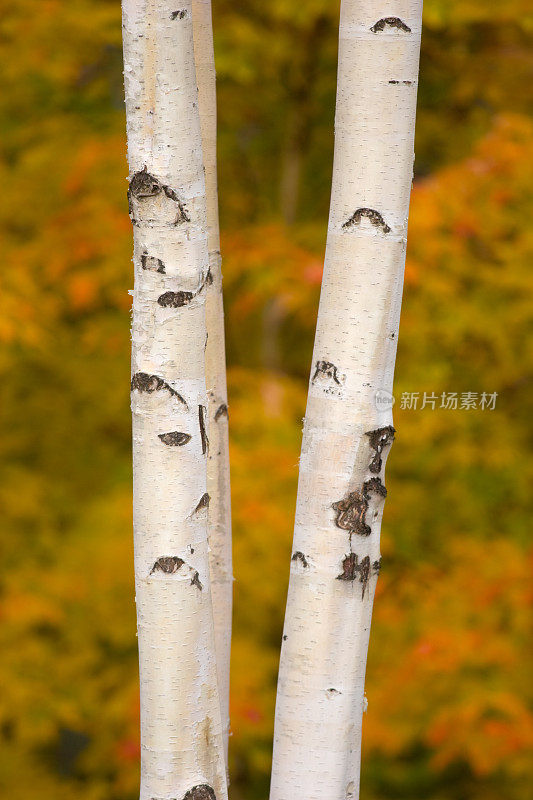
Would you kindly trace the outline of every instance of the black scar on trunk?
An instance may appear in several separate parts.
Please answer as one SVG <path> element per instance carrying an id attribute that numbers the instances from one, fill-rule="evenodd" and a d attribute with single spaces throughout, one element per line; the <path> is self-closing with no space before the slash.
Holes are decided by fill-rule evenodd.
<path id="1" fill-rule="evenodd" d="M 137 390 L 141 393 L 151 393 L 159 391 L 167 390 L 171 396 L 176 398 L 187 407 L 187 404 L 183 397 L 176 391 L 165 381 L 157 375 L 152 375 L 142 372 L 138 372 L 133 375 L 131 382 L 131 391 Z"/>
<path id="2" fill-rule="evenodd" d="M 175 202 L 177 206 L 177 216 L 175 222 L 177 224 L 190 221 L 187 211 L 174 190 L 169 186 L 164 184 L 156 177 L 148 172 L 145 164 L 143 170 L 136 172 L 132 177 L 129 184 L 128 195 L 129 211 L 133 224 L 139 224 L 133 215 L 133 200 L 141 202 L 151 198 L 155 198 L 162 193 L 168 198 Z"/>
<path id="3" fill-rule="evenodd" d="M 199 405 L 198 409 L 199 421 L 202 449 L 202 454 L 207 454 L 209 447 L 209 442 L 206 431 L 206 426 L 205 422 L 206 416 L 206 409 L 203 405 Z"/>
<path id="4" fill-rule="evenodd" d="M 178 291 L 176 292 L 168 291 L 158 297 L 157 302 L 162 308 L 179 308 L 188 305 L 194 297 L 194 293 L 187 291 Z"/>
<path id="5" fill-rule="evenodd" d="M 292 556 L 291 560 L 295 562 L 300 561 L 305 569 L 309 566 L 307 559 L 303 553 L 299 551 L 296 551 Z"/>
<path id="6" fill-rule="evenodd" d="M 364 483 L 361 491 L 350 492 L 345 498 L 332 504 L 332 507 L 337 513 L 335 521 L 336 526 L 343 530 L 347 530 L 351 534 L 356 533 L 363 536 L 369 536 L 371 532 L 371 528 L 366 522 L 366 513 L 368 510 L 370 495 L 374 493 L 382 497 L 386 497 L 387 492 L 385 487 L 379 478 L 373 477 Z"/>
<path id="7" fill-rule="evenodd" d="M 177 207 L 177 216 L 174 224 L 177 225 L 183 222 L 190 222 L 190 218 L 186 208 L 179 198 L 175 191 L 167 185 L 162 185 L 162 189 L 166 197 L 172 200 L 176 203 Z"/>
<path id="8" fill-rule="evenodd" d="M 396 17 L 385 17 L 376 22 L 370 29 L 372 32 L 377 33 L 383 31 L 385 27 L 389 27 L 396 28 L 404 32 L 409 33 L 411 32 L 411 28 L 403 22 L 400 18 Z"/>
<path id="9" fill-rule="evenodd" d="M 186 444 L 191 440 L 191 436 L 189 434 L 182 432 L 175 431 L 161 434 L 158 434 L 158 438 L 166 445 L 175 447 L 178 446 L 182 446 Z"/>
<path id="10" fill-rule="evenodd" d="M 179 308 L 189 305 L 194 298 L 204 289 L 206 285 L 210 285 L 213 281 L 210 270 L 209 268 L 196 292 L 180 290 L 178 291 L 168 291 L 159 296 L 157 300 L 158 304 L 162 307 Z"/>
<path id="11" fill-rule="evenodd" d="M 187 791 L 182 800 L 216 800 L 216 796 L 214 791 L 210 785 L 206 784 L 201 784 L 194 787 Z"/>
<path id="12" fill-rule="evenodd" d="M 158 273 L 162 274 L 166 274 L 166 270 L 165 266 L 162 260 L 153 256 L 149 256 L 147 250 L 141 254 L 141 265 L 143 270 L 159 272 Z"/>
<path id="13" fill-rule="evenodd" d="M 385 448 L 393 443 L 396 430 L 391 426 L 387 426 L 366 433 L 370 441 L 370 446 L 375 452 L 369 466 L 369 471 L 375 474 L 381 472 L 382 462 L 382 453 Z"/>
<path id="14" fill-rule="evenodd" d="M 191 580 L 191 584 L 192 586 L 196 586 L 201 592 L 203 588 L 202 582 L 201 584 L 199 577 L 199 574 L 196 570 Z"/>
<path id="15" fill-rule="evenodd" d="M 205 508 L 209 508 L 210 500 L 210 496 L 207 492 L 203 494 L 194 510 L 193 514 L 197 513 L 201 510 Z"/>
<path id="16" fill-rule="evenodd" d="M 362 600 L 363 598 L 369 581 L 370 573 L 370 560 L 369 556 L 365 556 L 360 563 L 357 554 L 351 553 L 346 555 L 342 562 L 342 573 L 337 576 L 337 580 L 354 582 L 358 578 L 362 586 Z"/>
<path id="17" fill-rule="evenodd" d="M 363 218 L 368 219 L 371 223 L 373 225 L 382 229 L 383 233 L 387 234 L 391 232 L 391 228 L 386 223 L 381 213 L 373 209 L 363 207 L 356 210 L 352 216 L 342 225 L 343 230 L 360 223 Z"/>
<path id="18" fill-rule="evenodd" d="M 176 556 L 163 556 L 156 560 L 150 572 L 150 576 L 155 572 L 159 571 L 169 575 L 176 574 L 185 563 L 184 560 Z M 202 591 L 203 587 L 200 581 L 198 572 L 195 570 L 190 583 Z"/>
<path id="19" fill-rule="evenodd" d="M 157 196 L 162 192 L 163 186 L 161 182 L 147 171 L 146 165 L 141 171 L 135 173 L 130 180 L 128 191 L 128 198 L 131 203 L 131 199 L 142 200 Z"/>
<path id="20" fill-rule="evenodd" d="M 156 560 L 151 570 L 150 575 L 157 571 L 160 571 L 166 574 L 173 574 L 177 572 L 185 562 L 184 560 L 176 556 L 163 556 Z"/>
<path id="21" fill-rule="evenodd" d="M 311 382 L 314 383 L 318 377 L 324 377 L 333 380 L 336 384 L 341 385 L 341 381 L 339 380 L 337 367 L 332 363 L 324 360 L 320 360 L 316 362 L 314 375 Z"/>
<path id="22" fill-rule="evenodd" d="M 228 417 L 228 408 L 226 404 L 221 404 L 215 413 L 214 417 L 214 421 L 216 422 L 223 416 Z"/>

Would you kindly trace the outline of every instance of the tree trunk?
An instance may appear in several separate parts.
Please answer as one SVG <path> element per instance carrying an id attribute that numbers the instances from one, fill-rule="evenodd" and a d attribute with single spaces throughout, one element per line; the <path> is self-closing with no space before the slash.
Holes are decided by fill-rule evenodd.
<path id="1" fill-rule="evenodd" d="M 183 0 L 178 11 L 171 0 L 123 0 L 124 56 L 128 143 L 130 174 L 128 195 L 134 231 L 134 273 L 132 341 L 132 383 L 135 569 L 141 688 L 141 800 L 172 798 L 179 800 L 223 800 L 227 797 L 222 732 L 216 671 L 207 536 L 208 505 L 207 464 L 209 441 L 204 349 L 206 345 L 205 304 L 209 278 L 207 216 L 194 57 L 191 0 Z"/>
<path id="2" fill-rule="evenodd" d="M 232 566 L 230 486 L 224 320 L 218 210 L 217 165 L 216 75 L 214 57 L 211 0 L 193 0 L 194 47 L 199 98 L 200 121 L 205 172 L 210 280 L 206 287 L 206 322 L 207 326 L 206 367 L 210 445 L 207 467 L 207 488 L 210 499 L 209 508 L 209 559 L 213 604 L 216 659 L 226 761 L 228 748 L 229 724 L 229 689 L 233 583 Z"/>
<path id="3" fill-rule="evenodd" d="M 298 795 L 310 800 L 353 800 L 358 797 L 365 670 L 374 591 L 380 566 L 379 537 L 385 493 L 383 466 L 394 437 L 390 396 L 392 386 L 400 311 L 413 157 L 413 148 L 422 0 L 401 0 L 383 5 L 375 0 L 342 0 L 341 7 L 335 149 L 331 203 L 324 273 L 303 438 L 293 552 L 277 697 L 271 800 L 289 800 Z"/>

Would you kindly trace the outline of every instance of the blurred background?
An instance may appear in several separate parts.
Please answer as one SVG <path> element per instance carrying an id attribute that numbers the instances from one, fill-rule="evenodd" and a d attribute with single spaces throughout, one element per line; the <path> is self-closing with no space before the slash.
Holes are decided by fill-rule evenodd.
<path id="1" fill-rule="evenodd" d="M 527 510 L 532 479 L 531 434 L 533 200 L 533 15 L 530 0 L 425 0 L 414 187 L 395 390 L 397 439 L 387 466 L 388 495 L 383 530 L 383 567 L 376 598 L 368 667 L 362 796 L 366 800 L 529 800 L 533 735 L 531 660 L 528 653 L 531 549 Z M 0 271 L 0 550 L 0 787 L 11 800 L 134 800 L 138 795 L 138 686 L 132 558 L 129 381 L 129 324 L 132 236 L 128 215 L 119 0 L 14 0 L 1 10 L 0 211 L 2 267 Z M 338 4 L 320 0 L 214 0 L 219 100 L 219 152 L 230 406 L 235 575 L 231 763 L 233 800 L 263 800 L 267 797 L 276 675 L 288 575 L 300 442 L 324 250 L 332 161 Z M 441 393 L 498 393 L 495 408 L 440 408 Z M 401 408 L 403 394 L 421 393 L 417 409 Z M 421 408 L 423 392 L 437 394 L 436 406 Z"/>

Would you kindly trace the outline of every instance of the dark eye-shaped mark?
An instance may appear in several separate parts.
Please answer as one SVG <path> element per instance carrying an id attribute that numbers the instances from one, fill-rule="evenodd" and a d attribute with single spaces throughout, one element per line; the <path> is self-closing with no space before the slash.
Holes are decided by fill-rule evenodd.
<path id="1" fill-rule="evenodd" d="M 161 434 L 158 434 L 158 438 L 167 446 L 182 446 L 186 444 L 191 440 L 191 436 L 187 433 L 175 431 Z"/>
<path id="2" fill-rule="evenodd" d="M 164 556 L 157 559 L 150 572 L 150 575 L 159 571 L 165 574 L 170 575 L 177 573 L 185 563 L 184 560 L 176 556 Z M 199 579 L 199 573 L 195 570 L 191 579 L 191 585 L 197 586 L 200 591 L 204 588 L 203 587 Z"/>
<path id="3" fill-rule="evenodd" d="M 171 396 L 177 399 L 187 407 L 187 404 L 183 397 L 176 391 L 165 381 L 157 375 L 139 372 L 133 375 L 131 382 L 131 391 L 137 390 L 141 393 L 151 393 L 165 390 L 169 392 Z"/>
<path id="4" fill-rule="evenodd" d="M 336 384 L 341 385 L 341 381 L 339 380 L 337 367 L 332 363 L 324 360 L 320 360 L 316 362 L 314 375 L 311 382 L 314 383 L 320 377 L 321 377 L 333 380 Z"/>
<path id="5" fill-rule="evenodd" d="M 400 18 L 396 17 L 387 17 L 381 19 L 374 24 L 370 29 L 372 32 L 377 33 L 384 30 L 386 26 L 398 29 L 404 32 L 411 33 L 411 28 L 404 23 Z"/>
<path id="6" fill-rule="evenodd" d="M 194 787 L 187 791 L 182 800 L 216 800 L 216 796 L 214 791 L 210 785 L 206 784 L 202 784 Z"/>
<path id="7" fill-rule="evenodd" d="M 371 223 L 373 225 L 382 229 L 383 233 L 387 234 L 391 232 L 391 228 L 386 223 L 382 215 L 377 211 L 373 209 L 363 207 L 356 210 L 352 216 L 342 225 L 343 230 L 360 223 L 363 218 L 368 219 Z"/>
<path id="8" fill-rule="evenodd" d="M 174 190 L 170 187 L 164 184 L 157 178 L 148 172 L 146 165 L 142 170 L 135 173 L 132 177 L 129 184 L 128 193 L 129 212 L 134 224 L 139 224 L 133 214 L 133 200 L 140 202 L 156 197 L 162 193 L 167 197 L 175 202 L 177 206 L 177 213 L 175 224 L 191 221 L 185 207 Z"/>
<path id="9" fill-rule="evenodd" d="M 157 273 L 164 274 L 166 271 L 165 266 L 162 260 L 155 257 L 149 256 L 147 250 L 141 254 L 141 265 L 143 270 L 159 272 Z"/>
<path id="10" fill-rule="evenodd" d="M 186 291 L 178 291 L 176 292 L 168 291 L 158 297 L 157 301 L 160 306 L 166 308 L 179 308 L 188 305 L 192 300 L 194 296 L 194 293 Z"/>
<path id="11" fill-rule="evenodd" d="M 292 556 L 291 561 L 295 562 L 299 561 L 301 562 L 303 567 L 306 568 L 309 566 L 308 561 L 304 554 L 300 551 L 296 551 Z"/>
<path id="12" fill-rule="evenodd" d="M 134 198 L 138 200 L 143 200 L 148 198 L 157 196 L 163 190 L 163 186 L 159 180 L 148 172 L 146 165 L 142 171 L 135 173 L 132 177 L 129 185 L 128 196 L 130 200 Z"/>
<path id="13" fill-rule="evenodd" d="M 185 562 L 184 560 L 176 556 L 163 556 L 156 560 L 151 570 L 150 575 L 157 571 L 160 571 L 166 574 L 173 574 L 177 572 Z"/>

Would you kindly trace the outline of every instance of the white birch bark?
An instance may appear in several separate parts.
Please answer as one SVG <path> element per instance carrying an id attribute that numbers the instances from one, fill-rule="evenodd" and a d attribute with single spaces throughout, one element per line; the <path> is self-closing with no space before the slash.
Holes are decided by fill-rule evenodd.
<path id="1" fill-rule="evenodd" d="M 365 670 L 374 593 L 380 565 L 379 537 L 384 500 L 384 465 L 394 434 L 391 405 L 385 401 L 392 388 L 401 302 L 413 154 L 422 0 L 341 0 L 341 10 L 334 166 L 325 265 L 303 437 L 292 562 L 277 695 L 271 800 L 291 800 L 296 796 L 311 800 L 354 800 L 358 797 Z"/>
<path id="2" fill-rule="evenodd" d="M 221 707 L 226 763 L 228 753 L 230 660 L 233 584 L 232 563 L 230 486 L 224 320 L 218 208 L 217 163 L 216 77 L 214 56 L 211 0 L 192 0 L 194 44 L 207 201 L 207 216 L 210 280 L 206 288 L 206 320 L 208 336 L 206 350 L 206 372 L 210 437 L 210 446 L 207 468 L 207 489 L 210 497 L 209 512 L 209 555 L 218 682 Z"/>
<path id="3" fill-rule="evenodd" d="M 207 237 L 206 203 L 194 58 L 191 0 L 183 0 L 179 6 L 169 0 L 123 0 L 124 66 L 130 175 L 128 192 L 134 231 L 134 273 L 132 341 L 132 406 L 133 422 L 135 570 L 141 689 L 141 800 L 223 800 L 227 797 L 222 730 L 216 672 L 207 537 L 207 472 L 208 430 L 204 351 L 206 343 L 205 306 L 209 264 Z"/>

